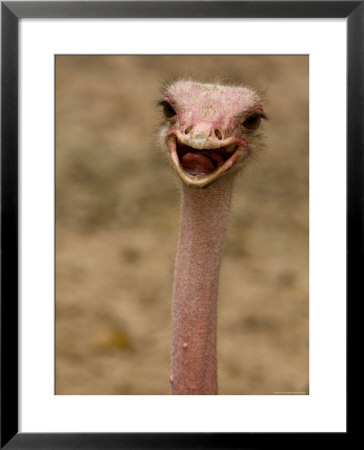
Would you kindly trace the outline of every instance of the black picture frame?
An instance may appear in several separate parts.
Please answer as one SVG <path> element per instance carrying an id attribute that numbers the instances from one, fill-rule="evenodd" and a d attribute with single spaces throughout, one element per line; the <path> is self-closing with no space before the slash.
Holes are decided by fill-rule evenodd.
<path id="1" fill-rule="evenodd" d="M 75 1 L 35 2 L 1 1 L 1 63 L 2 67 L 1 130 L 1 337 L 1 448 L 12 449 L 157 449 L 212 448 L 216 449 L 269 447 L 273 444 L 295 448 L 297 444 L 306 445 L 313 437 L 317 445 L 328 437 L 326 433 L 71 433 L 18 433 L 18 212 L 18 23 L 20 18 L 347 18 L 347 236 L 347 302 L 364 298 L 361 279 L 364 272 L 363 251 L 364 185 L 363 181 L 364 115 L 364 1 L 171 1 L 79 2 Z M 347 446 L 350 427 L 346 433 L 335 433 L 336 442 Z"/>

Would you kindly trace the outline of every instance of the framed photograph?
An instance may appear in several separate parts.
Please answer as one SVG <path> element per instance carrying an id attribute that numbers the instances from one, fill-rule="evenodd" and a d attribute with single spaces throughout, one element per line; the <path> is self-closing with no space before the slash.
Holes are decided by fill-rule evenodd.
<path id="1" fill-rule="evenodd" d="M 360 282 L 363 271 L 363 29 L 364 9 L 363 2 L 331 1 L 247 2 L 243 1 L 25 2 L 1 2 L 2 87 L 1 104 L 1 448 L 248 448 L 320 438 L 347 439 L 347 301 L 363 293 Z"/>

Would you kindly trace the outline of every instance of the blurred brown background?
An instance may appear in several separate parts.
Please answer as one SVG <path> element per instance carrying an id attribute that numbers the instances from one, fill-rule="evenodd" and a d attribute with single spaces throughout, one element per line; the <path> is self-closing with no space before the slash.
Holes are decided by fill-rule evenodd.
<path id="1" fill-rule="evenodd" d="M 161 82 L 172 75 L 191 75 L 205 81 L 217 76 L 242 81 L 266 91 L 266 110 L 270 120 L 262 125 L 266 137 L 267 147 L 236 183 L 233 206 L 225 247 L 220 278 L 218 330 L 218 377 L 220 394 L 272 394 L 276 392 L 308 392 L 308 56 L 56 56 L 56 394 L 168 394 L 171 300 L 174 261 L 179 223 L 179 183 L 164 154 L 154 143 L 160 115 L 153 102 L 159 98 Z"/>

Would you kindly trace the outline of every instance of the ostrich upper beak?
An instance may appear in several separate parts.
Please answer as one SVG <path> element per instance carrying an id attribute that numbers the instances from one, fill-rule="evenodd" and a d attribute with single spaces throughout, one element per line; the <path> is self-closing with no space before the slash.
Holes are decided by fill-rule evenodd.
<path id="1" fill-rule="evenodd" d="M 171 130 L 167 135 L 167 143 L 172 162 L 175 169 L 185 184 L 189 186 L 201 187 L 205 187 L 223 175 L 238 162 L 242 162 L 249 156 L 249 152 L 246 141 L 234 137 L 230 137 L 226 139 L 222 139 L 222 133 L 212 133 L 210 124 L 201 123 L 196 126 L 189 133 L 183 133 L 179 130 Z"/>

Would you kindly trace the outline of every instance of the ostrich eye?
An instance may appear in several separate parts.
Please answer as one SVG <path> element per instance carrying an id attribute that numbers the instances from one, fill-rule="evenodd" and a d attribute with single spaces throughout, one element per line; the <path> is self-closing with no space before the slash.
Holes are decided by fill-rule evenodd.
<path id="1" fill-rule="evenodd" d="M 172 108 L 171 104 L 165 101 L 163 101 L 163 110 L 164 116 L 168 119 L 173 118 L 177 114 L 173 107 Z"/>
<path id="2" fill-rule="evenodd" d="M 245 120 L 242 124 L 243 127 L 249 130 L 255 130 L 259 127 L 261 119 L 261 115 L 259 114 L 253 114 Z"/>

